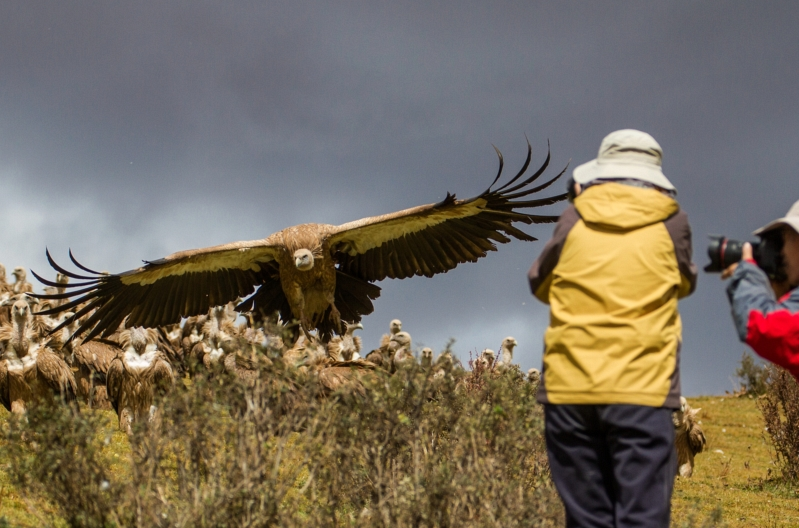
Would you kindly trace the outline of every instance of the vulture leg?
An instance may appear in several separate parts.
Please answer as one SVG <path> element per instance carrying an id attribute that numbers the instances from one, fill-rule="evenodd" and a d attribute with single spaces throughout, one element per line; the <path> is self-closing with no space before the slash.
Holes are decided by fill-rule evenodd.
<path id="1" fill-rule="evenodd" d="M 335 305 L 331 295 L 331 299 L 329 300 L 331 309 L 330 316 L 333 320 L 338 335 L 343 335 L 344 333 L 342 330 L 341 320 L 341 316 L 340 312 Z"/>
<path id="2" fill-rule="evenodd" d="M 310 333 L 310 329 L 315 328 L 315 325 L 308 319 L 303 310 L 300 313 L 300 325 L 305 336 L 309 343 L 313 338 Z"/>
<path id="3" fill-rule="evenodd" d="M 26 412 L 26 408 L 24 400 L 20 399 L 12 401 L 11 406 L 11 412 L 15 415 L 20 416 L 24 416 Z"/>

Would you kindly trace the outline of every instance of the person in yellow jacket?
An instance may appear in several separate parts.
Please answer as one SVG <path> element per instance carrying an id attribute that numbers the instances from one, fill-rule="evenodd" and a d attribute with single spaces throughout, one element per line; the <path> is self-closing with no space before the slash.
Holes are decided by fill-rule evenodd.
<path id="1" fill-rule="evenodd" d="M 670 500 L 677 467 L 671 411 L 680 407 L 679 356 L 681 341 L 681 322 L 677 307 L 678 299 L 693 293 L 698 272 L 692 262 L 691 233 L 688 219 L 675 200 L 676 190 L 662 172 L 662 149 L 652 136 L 641 131 L 626 129 L 611 133 L 602 141 L 597 158 L 573 170 L 573 204 L 562 213 L 553 236 L 527 274 L 533 295 L 551 307 L 538 400 L 544 404 L 547 448 L 553 479 L 566 508 L 567 526 L 626 527 L 669 527 Z"/>

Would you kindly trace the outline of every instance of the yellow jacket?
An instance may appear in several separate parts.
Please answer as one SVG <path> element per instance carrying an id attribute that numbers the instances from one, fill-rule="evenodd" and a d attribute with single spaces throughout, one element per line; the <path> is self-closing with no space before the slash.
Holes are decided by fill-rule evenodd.
<path id="1" fill-rule="evenodd" d="M 550 323 L 545 335 L 545 351 L 539 402 L 556 404 L 634 404 L 658 407 L 679 407 L 679 352 L 681 340 L 681 324 L 676 301 L 695 289 L 696 268 L 691 261 L 691 233 L 687 218 L 675 200 L 656 190 L 617 183 L 603 183 L 587 188 L 561 216 L 554 235 L 532 267 L 528 275 L 533 295 L 551 306 Z"/>

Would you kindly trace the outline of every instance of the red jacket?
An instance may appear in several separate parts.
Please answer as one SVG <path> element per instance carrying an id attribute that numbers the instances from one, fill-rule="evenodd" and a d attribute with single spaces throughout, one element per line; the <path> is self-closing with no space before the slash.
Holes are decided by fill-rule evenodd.
<path id="1" fill-rule="evenodd" d="M 766 274 L 754 263 L 743 261 L 738 266 L 727 288 L 727 292 L 732 308 L 733 319 L 741 341 L 746 343 L 760 356 L 786 369 L 799 381 L 799 288 L 795 288 L 777 300 L 771 288 Z"/>

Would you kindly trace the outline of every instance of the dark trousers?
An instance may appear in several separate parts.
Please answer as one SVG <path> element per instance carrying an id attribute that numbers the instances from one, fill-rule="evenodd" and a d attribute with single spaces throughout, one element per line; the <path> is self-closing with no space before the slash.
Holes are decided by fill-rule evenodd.
<path id="1" fill-rule="evenodd" d="M 647 528 L 668 527 L 670 519 L 670 504 L 677 464 L 674 442 L 675 433 L 671 417 L 671 409 L 629 405 L 560 405 L 546 404 L 545 408 L 546 442 L 552 477 L 566 509 L 567 528 L 621 528 L 636 527 Z"/>

